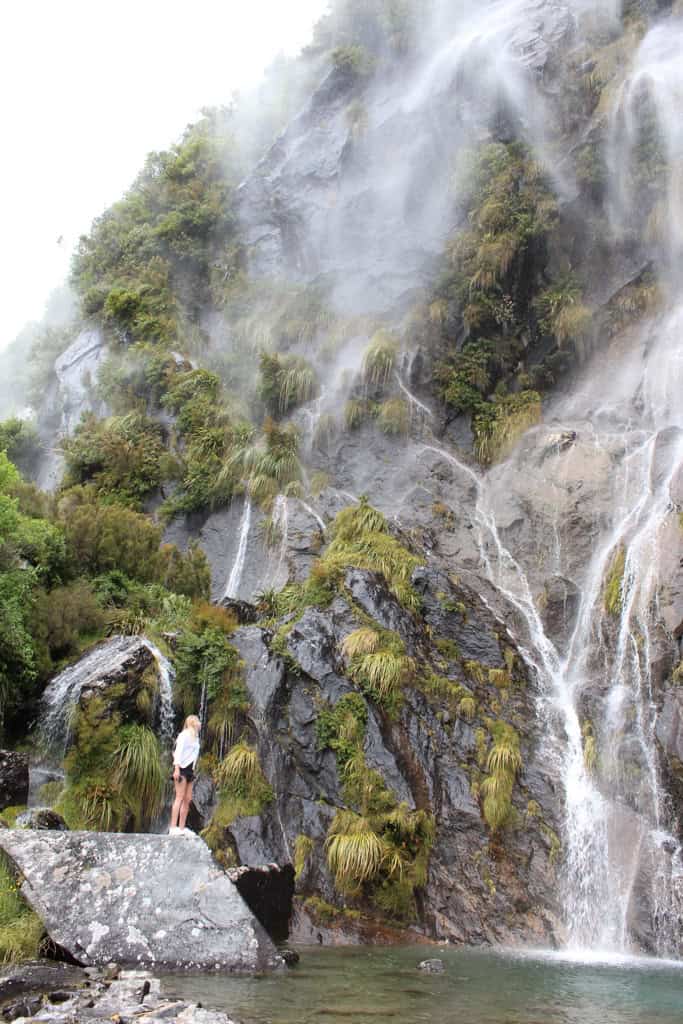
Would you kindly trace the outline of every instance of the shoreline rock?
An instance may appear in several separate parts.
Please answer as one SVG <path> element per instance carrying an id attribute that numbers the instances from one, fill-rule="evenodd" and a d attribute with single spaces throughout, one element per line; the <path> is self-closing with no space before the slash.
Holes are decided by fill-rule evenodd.
<path id="1" fill-rule="evenodd" d="M 112 961 L 125 965 L 250 972 L 271 970 L 284 964 L 277 950 L 227 874 L 214 862 L 204 841 L 190 832 L 182 836 L 21 830 L 2 832 L 0 845 L 23 877 L 21 893 L 41 919 L 51 939 L 82 965 L 102 965 Z"/>
<path id="2" fill-rule="evenodd" d="M 203 1008 L 200 1004 L 169 998 L 162 994 L 162 979 L 145 970 L 121 970 L 112 963 L 106 969 L 76 968 L 42 962 L 8 967 L 0 976 L 0 1019 L 25 1024 L 37 1021 L 48 1021 L 52 1024 L 85 1024 L 95 1021 L 143 1021 L 149 1024 L 237 1024 L 223 1012 Z"/>

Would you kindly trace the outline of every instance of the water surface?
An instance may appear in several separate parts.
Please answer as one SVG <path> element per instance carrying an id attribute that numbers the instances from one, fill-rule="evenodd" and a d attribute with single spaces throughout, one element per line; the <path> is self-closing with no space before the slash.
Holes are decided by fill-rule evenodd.
<path id="1" fill-rule="evenodd" d="M 352 1021 L 356 1024 L 489 1024 L 680 1024 L 683 1020 L 683 969 L 681 964 L 654 960 L 621 958 L 606 962 L 566 960 L 552 954 L 538 955 L 428 947 L 376 948 L 300 948 L 301 964 L 285 973 L 259 978 L 175 976 L 165 978 L 166 993 L 200 1000 L 205 1006 L 225 1010 L 243 1024 L 329 1024 Z M 417 964 L 426 957 L 440 957 L 445 963 L 445 973 L 433 976 L 417 970 Z"/>

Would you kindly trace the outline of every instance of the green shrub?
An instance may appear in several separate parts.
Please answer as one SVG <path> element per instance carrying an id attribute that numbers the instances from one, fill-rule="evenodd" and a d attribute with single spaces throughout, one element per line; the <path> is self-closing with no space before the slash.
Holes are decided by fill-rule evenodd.
<path id="1" fill-rule="evenodd" d="M 512 807 L 512 793 L 516 777 L 522 766 L 522 761 L 519 745 L 519 736 L 511 725 L 503 722 L 495 722 L 490 727 L 493 740 L 493 744 L 487 756 L 486 765 L 487 774 L 481 785 L 484 817 L 492 832 L 496 833 L 503 827 L 509 818 Z"/>
<path id="2" fill-rule="evenodd" d="M 407 402 L 399 397 L 387 400 L 380 405 L 378 417 L 378 424 L 383 433 L 390 436 L 399 436 L 407 434 L 410 426 L 410 411 Z"/>
<path id="3" fill-rule="evenodd" d="M 363 356 L 362 369 L 362 377 L 365 385 L 380 391 L 385 388 L 395 368 L 397 359 L 397 344 L 393 337 L 385 330 L 380 330 L 373 337 Z"/>
<path id="4" fill-rule="evenodd" d="M 130 724 L 121 729 L 113 756 L 113 778 L 132 814 L 134 828 L 138 831 L 143 831 L 161 810 L 167 781 L 162 763 L 161 749 L 157 736 L 146 725 Z"/>
<path id="5" fill-rule="evenodd" d="M 99 421 L 91 414 L 80 423 L 73 436 L 64 443 L 67 470 L 65 480 L 65 487 L 91 482 L 98 494 L 111 496 L 134 507 L 139 507 L 142 500 L 162 482 L 166 456 L 159 425 L 140 414 L 131 412 L 123 416 Z"/>
<path id="6" fill-rule="evenodd" d="M 399 601 L 412 611 L 417 611 L 420 606 L 420 601 L 410 582 L 413 573 L 420 561 L 389 534 L 386 521 L 381 514 L 370 506 L 365 498 L 361 497 L 358 505 L 346 508 L 338 514 L 331 528 L 332 540 L 322 560 L 327 570 L 342 572 L 345 567 L 352 566 L 380 573 L 385 579 L 390 590 Z"/>

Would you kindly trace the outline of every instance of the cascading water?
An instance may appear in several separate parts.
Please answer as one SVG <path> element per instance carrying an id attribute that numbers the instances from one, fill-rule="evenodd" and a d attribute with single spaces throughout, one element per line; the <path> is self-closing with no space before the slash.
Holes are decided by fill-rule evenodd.
<path id="1" fill-rule="evenodd" d="M 275 499 L 271 516 L 271 523 L 275 538 L 279 541 L 273 567 L 270 573 L 270 584 L 277 586 L 281 574 L 286 565 L 289 517 L 288 506 L 288 498 L 280 493 Z"/>
<path id="2" fill-rule="evenodd" d="M 174 715 L 172 691 L 174 675 L 173 667 L 160 650 L 144 637 L 117 636 L 99 645 L 79 660 L 76 664 L 65 669 L 52 679 L 44 691 L 38 729 L 42 744 L 47 752 L 62 758 L 68 745 L 72 716 L 83 690 L 95 685 L 102 678 L 114 676 L 140 647 L 146 648 L 153 656 L 158 670 L 159 686 L 156 720 L 160 739 L 164 745 L 170 744 L 174 723 Z"/>
<path id="3" fill-rule="evenodd" d="M 245 564 L 248 538 L 251 526 L 252 506 L 250 498 L 246 496 L 241 520 L 237 551 L 226 585 L 224 596 L 233 599 L 237 598 Z"/>
<path id="4" fill-rule="evenodd" d="M 158 648 L 147 640 L 146 645 L 154 657 L 156 662 L 159 680 L 159 685 L 156 709 L 157 728 L 162 746 L 166 747 L 170 745 L 173 737 L 175 721 L 175 714 L 173 702 L 173 685 L 175 677 L 175 670 L 170 662 Z"/>

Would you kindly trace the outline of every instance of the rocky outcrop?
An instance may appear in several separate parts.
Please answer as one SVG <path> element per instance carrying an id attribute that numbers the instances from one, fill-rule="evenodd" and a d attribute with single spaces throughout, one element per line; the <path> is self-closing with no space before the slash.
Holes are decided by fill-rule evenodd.
<path id="1" fill-rule="evenodd" d="M 92 697 L 116 694 L 114 705 L 125 715 L 134 715 L 136 696 L 142 684 L 143 673 L 155 665 L 155 657 L 147 640 L 138 636 L 115 636 L 93 648 L 75 663 L 51 679 L 43 693 L 40 726 L 43 740 L 46 746 L 55 750 L 63 749 L 67 739 L 70 712 L 79 701 L 86 701 Z"/>
<path id="2" fill-rule="evenodd" d="M 140 1020 L 152 1024 L 233 1024 L 225 1013 L 204 1009 L 198 1004 L 167 996 L 163 993 L 161 980 L 145 970 L 120 970 L 117 965 L 111 965 L 102 971 L 91 969 L 85 971 L 59 964 L 42 964 L 33 964 L 27 969 L 10 967 L 0 979 L 0 1014 L 4 1020 L 48 1021 L 52 1024 L 83 1024 L 87 1022 Z"/>
<path id="3" fill-rule="evenodd" d="M 190 833 L 182 836 L 124 835 L 86 832 L 4 831 L 0 844 L 22 875 L 22 894 L 40 917 L 51 939 L 82 964 L 150 964 L 214 970 L 249 971 L 271 969 L 281 963 L 274 946 L 243 900 L 234 884 L 214 862 L 204 842 Z"/>
<path id="4" fill-rule="evenodd" d="M 86 328 L 80 332 L 73 342 L 56 360 L 53 375 L 39 413 L 39 430 L 43 444 L 43 454 L 36 475 L 38 486 L 47 491 L 54 491 L 60 484 L 64 466 L 64 459 L 56 444 L 56 438 L 72 434 L 83 413 L 92 411 L 101 416 L 107 414 L 106 404 L 97 396 L 95 387 L 99 370 L 108 353 L 108 347 L 101 330 L 93 328 Z"/>
<path id="5" fill-rule="evenodd" d="M 276 794 L 273 802 L 258 816 L 238 818 L 229 828 L 240 863 L 293 862 L 298 837 L 305 836 L 311 848 L 297 883 L 299 898 L 294 934 L 305 937 L 321 935 L 323 941 L 339 941 L 340 931 L 370 935 L 373 927 L 359 928 L 350 917 L 345 928 L 344 905 L 326 865 L 325 839 L 337 809 L 347 804 L 333 750 L 320 748 L 315 727 L 320 711 L 356 689 L 347 676 L 341 649 L 343 639 L 361 624 L 358 615 L 372 616 L 382 627 L 396 631 L 413 657 L 437 659 L 445 676 L 472 696 L 479 709 L 471 722 L 417 682 L 405 689 L 403 707 L 395 719 L 368 702 L 364 755 L 368 768 L 379 772 L 389 789 L 409 807 L 433 812 L 437 825 L 427 884 L 419 893 L 417 920 L 406 922 L 426 936 L 470 943 L 527 941 L 552 942 L 559 936 L 555 865 L 560 846 L 556 834 L 558 810 L 554 779 L 539 755 L 538 727 L 534 715 L 534 688 L 506 628 L 468 587 L 453 584 L 446 574 L 428 566 L 415 572 L 414 584 L 422 599 L 422 622 L 409 615 L 387 591 L 380 576 L 353 568 L 346 574 L 347 599 L 338 596 L 326 610 L 309 609 L 285 631 L 286 658 L 270 651 L 271 634 L 254 626 L 238 630 L 232 640 L 243 656 L 251 707 L 249 714 L 263 769 Z M 505 675 L 506 658 L 518 680 L 505 695 L 505 717 L 520 729 L 524 766 L 514 798 L 514 824 L 493 844 L 473 788 L 483 717 L 500 709 L 501 694 L 488 677 L 489 669 Z M 329 908 L 322 922 L 317 909 L 321 899 Z M 462 670 L 468 662 L 476 680 Z M 434 637 L 439 639 L 441 652 L 434 650 Z"/>
<path id="6" fill-rule="evenodd" d="M 29 788 L 29 769 L 28 758 L 26 754 L 12 751 L 0 750 L 0 811 L 10 806 L 18 806 L 27 804 Z"/>

